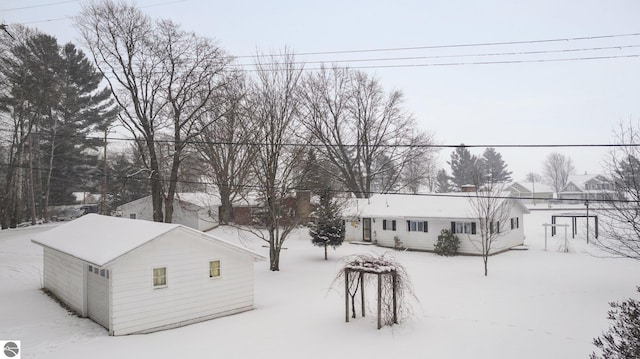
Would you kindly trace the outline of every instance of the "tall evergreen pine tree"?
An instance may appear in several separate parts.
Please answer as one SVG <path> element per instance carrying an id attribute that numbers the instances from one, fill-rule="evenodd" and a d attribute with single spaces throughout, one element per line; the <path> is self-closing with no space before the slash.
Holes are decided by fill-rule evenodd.
<path id="1" fill-rule="evenodd" d="M 324 259 L 328 260 L 327 249 L 330 245 L 334 249 L 343 243 L 345 235 L 345 230 L 339 207 L 334 200 L 330 189 L 326 188 L 322 192 L 319 205 L 313 215 L 314 219 L 310 226 L 310 234 L 312 243 L 317 246 L 324 247 Z"/>

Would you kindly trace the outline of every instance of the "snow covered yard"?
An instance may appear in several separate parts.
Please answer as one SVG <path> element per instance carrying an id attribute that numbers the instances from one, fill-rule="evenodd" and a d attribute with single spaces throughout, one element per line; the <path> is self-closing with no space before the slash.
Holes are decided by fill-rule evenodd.
<path id="1" fill-rule="evenodd" d="M 491 257 L 489 261 L 489 276 L 484 278 L 481 257 L 439 257 L 432 253 L 412 252 L 393 252 L 394 256 L 405 266 L 420 302 L 414 306 L 414 315 L 397 326 L 377 330 L 374 315 L 344 323 L 344 300 L 342 287 L 329 288 L 340 266 L 339 257 L 356 253 L 385 253 L 388 249 L 346 243 L 335 251 L 329 250 L 329 260 L 324 262 L 322 249 L 312 245 L 305 231 L 301 231 L 288 240 L 282 254 L 280 272 L 271 273 L 266 262 L 255 263 L 255 310 L 240 314 L 153 334 L 112 337 L 101 327 L 89 320 L 72 315 L 41 292 L 42 248 L 29 242 L 30 237 L 48 227 L 0 231 L 0 340 L 21 339 L 23 358 L 164 358 L 187 357 L 251 358 L 255 357 L 312 358 L 394 357 L 401 358 L 585 358 L 595 348 L 590 341 L 608 327 L 606 314 L 609 301 L 617 301 L 636 295 L 635 286 L 640 284 L 640 261 L 597 257 L 595 248 L 586 245 L 584 229 L 571 243 L 571 253 L 558 251 L 563 232 L 549 241 L 549 250 L 544 252 L 544 229 L 541 224 L 550 221 L 551 212 L 535 211 L 524 217 L 527 251 L 512 251 Z M 212 231 L 215 235 L 238 241 L 236 230 L 225 228 Z M 260 243 L 241 238 L 240 242 L 266 255 L 267 251 Z"/>

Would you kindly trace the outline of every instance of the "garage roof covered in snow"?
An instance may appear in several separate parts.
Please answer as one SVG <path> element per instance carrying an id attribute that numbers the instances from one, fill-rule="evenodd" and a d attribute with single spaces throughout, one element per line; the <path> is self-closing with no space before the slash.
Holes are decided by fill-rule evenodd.
<path id="1" fill-rule="evenodd" d="M 39 234 L 32 238 L 32 242 L 67 254 L 97 266 L 102 266 L 127 253 L 171 231 L 181 228 L 187 231 L 195 233 L 206 239 L 243 252 L 257 259 L 265 259 L 262 255 L 224 240 L 182 225 L 130 219 L 93 214 L 89 214 Z"/>

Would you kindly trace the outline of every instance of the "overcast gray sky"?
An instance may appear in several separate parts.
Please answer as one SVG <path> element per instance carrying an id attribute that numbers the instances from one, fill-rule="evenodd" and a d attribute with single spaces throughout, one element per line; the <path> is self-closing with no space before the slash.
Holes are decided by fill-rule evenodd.
<path id="1" fill-rule="evenodd" d="M 298 56 L 312 68 L 314 61 L 372 60 L 347 63 L 351 67 L 370 66 L 364 70 L 379 77 L 386 88 L 402 90 L 406 97 L 406 109 L 413 113 L 422 128 L 434 132 L 439 144 L 597 144 L 614 142 L 612 131 L 619 121 L 640 120 L 640 56 L 640 17 L 640 1 L 562 1 L 542 0 L 525 2 L 508 0 L 490 1 L 277 1 L 141 0 L 136 3 L 147 13 L 156 18 L 168 18 L 199 34 L 214 37 L 225 50 L 236 56 L 254 55 L 257 51 L 277 51 L 287 46 L 297 53 L 324 52 L 326 54 Z M 81 41 L 69 18 L 77 14 L 82 1 L 47 0 L 3 0 L 0 4 L 0 20 L 6 24 L 19 23 L 38 28 L 62 41 Z M 518 181 L 529 171 L 541 172 L 544 156 L 553 151 L 564 153 L 573 159 L 578 173 L 600 173 L 605 149 L 576 148 L 536 149 L 498 148 Z M 439 165 L 451 171 L 446 163 L 453 149 L 442 149 Z M 346 51 L 421 47 L 411 50 L 351 52 Z M 517 44 L 473 46 L 467 44 L 521 42 Z M 442 45 L 466 45 L 449 47 L 427 48 Z M 607 35 L 629 35 L 604 38 L 596 38 Z M 483 149 L 471 149 L 479 155 Z M 562 41 L 539 40 L 574 39 Z"/>

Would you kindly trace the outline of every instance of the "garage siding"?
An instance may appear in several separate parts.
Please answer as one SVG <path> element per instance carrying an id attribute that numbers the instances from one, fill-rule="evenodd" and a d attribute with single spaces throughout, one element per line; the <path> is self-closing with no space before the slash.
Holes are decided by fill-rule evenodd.
<path id="1" fill-rule="evenodd" d="M 111 273 L 112 283 L 112 331 L 115 336 L 177 326 L 251 309 L 253 305 L 253 257 L 203 238 L 198 234 L 179 228 L 128 254 L 113 264 Z M 167 284 L 166 288 L 154 289 L 152 283 L 152 270 L 158 267 L 167 267 Z M 209 278 L 209 264 L 210 260 L 221 260 L 221 276 L 217 278 Z"/>
<path id="2" fill-rule="evenodd" d="M 44 257 L 44 287 L 81 316 L 87 316 L 84 299 L 84 293 L 85 267 L 83 262 L 71 256 L 50 248 L 44 247 L 43 255 Z"/>
<path id="3" fill-rule="evenodd" d="M 104 271 L 96 273 L 95 270 L 91 272 L 87 271 L 87 302 L 88 316 L 97 323 L 108 329 L 109 327 L 109 280 Z"/>

